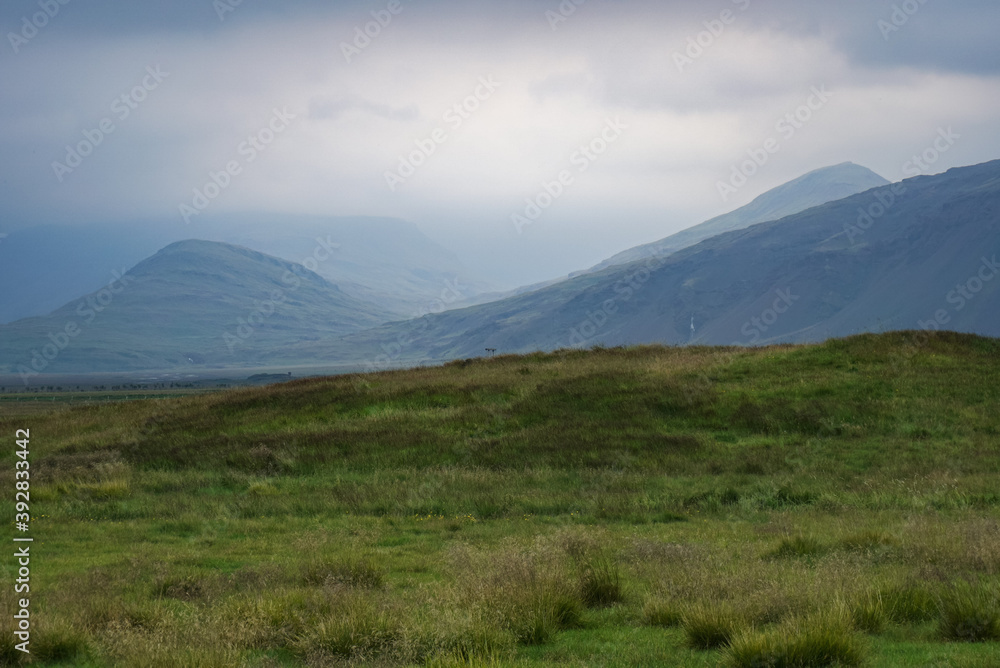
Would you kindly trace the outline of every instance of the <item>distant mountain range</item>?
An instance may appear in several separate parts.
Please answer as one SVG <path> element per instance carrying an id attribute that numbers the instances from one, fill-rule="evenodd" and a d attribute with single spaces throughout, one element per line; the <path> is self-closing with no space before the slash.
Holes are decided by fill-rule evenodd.
<path id="1" fill-rule="evenodd" d="M 764 193 L 745 206 L 652 243 L 638 246 L 615 255 L 591 268 L 587 273 L 622 264 L 655 256 L 663 257 L 722 233 L 745 228 L 758 223 L 777 220 L 825 203 L 834 201 L 887 184 L 887 180 L 868 169 L 850 162 L 818 169 Z"/>
<path id="2" fill-rule="evenodd" d="M 665 239 L 626 251 L 572 278 L 484 304 L 440 312 L 458 301 L 463 285 L 451 286 L 441 271 L 422 273 L 411 255 L 411 267 L 371 267 L 379 245 L 374 237 L 353 238 L 346 227 L 338 235 L 359 251 L 335 262 L 321 261 L 313 253 L 336 255 L 328 240 L 299 235 L 282 246 L 268 232 L 257 231 L 285 254 L 316 262 L 291 262 L 230 244 L 189 240 L 169 245 L 102 290 L 74 300 L 49 315 L 0 326 L 0 371 L 33 370 L 72 372 L 218 366 L 355 363 L 373 369 L 483 355 L 487 348 L 504 353 L 587 346 L 647 343 L 751 345 L 787 341 L 815 341 L 859 332 L 933 327 L 1000 336 L 1000 160 L 890 184 L 866 169 L 848 163 L 810 173 L 762 196 L 748 206 Z M 402 301 L 383 303 L 378 294 L 401 284 L 402 276 L 412 276 L 408 303 L 426 297 L 432 313 L 414 320 L 399 317 Z M 327 272 L 344 279 L 335 285 L 307 267 L 338 266 Z M 400 227 L 398 247 L 421 243 Z M 844 191 L 856 194 L 828 201 Z"/>
<path id="3" fill-rule="evenodd" d="M 214 242 L 190 240 L 169 245 L 99 291 L 81 297 L 46 316 L 30 318 L 0 327 L 0 370 L 32 376 L 31 372 L 70 371 L 103 371 L 175 368 L 195 365 L 226 366 L 242 364 L 244 360 L 268 356 L 293 343 L 330 340 L 346 333 L 372 327 L 390 318 L 390 313 L 351 296 L 303 266 L 240 247 Z"/>
<path id="4" fill-rule="evenodd" d="M 766 192 L 742 207 L 654 242 L 627 249 L 586 270 L 575 272 L 564 278 L 552 280 L 500 293 L 485 293 L 468 300 L 470 304 L 483 303 L 530 292 L 553 285 L 563 280 L 610 267 L 654 256 L 662 258 L 718 234 L 748 227 L 753 224 L 774 220 L 889 183 L 886 179 L 866 168 L 849 162 L 833 166 L 820 168 Z"/>
<path id="5" fill-rule="evenodd" d="M 1000 337 L 1000 279 L 995 259 L 1000 252 L 1000 160 L 932 176 L 922 176 L 818 206 L 784 218 L 717 235 L 687 248 L 589 273 L 522 295 L 425 318 L 419 322 L 393 323 L 316 348 L 303 344 L 285 352 L 294 358 L 307 349 L 325 359 L 368 359 L 374 366 L 478 356 L 488 348 L 503 352 L 523 352 L 578 346 L 650 343 L 751 344 L 790 341 L 816 341 L 860 332 L 937 327 Z"/>
<path id="6" fill-rule="evenodd" d="M 0 323 L 46 314 L 85 293 L 103 288 L 116 272 L 123 272 L 168 244 L 193 237 L 239 245 L 305 265 L 356 298 L 372 302 L 400 319 L 435 309 L 442 294 L 459 293 L 458 300 L 496 289 L 466 268 L 454 254 L 426 237 L 413 223 L 387 218 L 252 214 L 206 214 L 189 227 L 175 221 L 139 220 L 126 224 L 47 225 L 13 230 L 0 245 L 0 286 L 18 286 L 0 293 Z"/>

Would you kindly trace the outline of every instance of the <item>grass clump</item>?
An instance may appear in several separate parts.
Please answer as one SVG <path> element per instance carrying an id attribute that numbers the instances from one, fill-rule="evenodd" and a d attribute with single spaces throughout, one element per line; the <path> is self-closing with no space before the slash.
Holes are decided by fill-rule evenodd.
<path id="1" fill-rule="evenodd" d="M 859 666 L 865 661 L 866 649 L 843 614 L 827 613 L 809 618 L 791 621 L 778 627 L 761 631 L 753 629 L 744 631 L 735 636 L 725 653 L 728 664 L 734 668 L 820 668 L 828 666 Z"/>
<path id="2" fill-rule="evenodd" d="M 496 553 L 481 553 L 473 555 L 468 562 L 462 565 L 461 576 L 465 582 L 465 597 L 467 605 L 480 611 L 486 622 L 511 634 L 520 645 L 540 645 L 550 642 L 560 630 L 581 627 L 584 605 L 579 585 L 560 565 L 554 554 L 537 548 L 526 550 L 503 550 Z"/>
<path id="3" fill-rule="evenodd" d="M 880 591 L 874 589 L 865 594 L 852 610 L 852 620 L 855 628 L 866 633 L 873 634 L 881 633 L 885 628 L 890 616 Z"/>
<path id="4" fill-rule="evenodd" d="M 939 607 L 938 602 L 933 593 L 925 587 L 913 584 L 907 584 L 889 588 L 881 593 L 882 598 L 889 620 L 895 623 L 920 623 L 934 620 L 939 614 Z"/>
<path id="5" fill-rule="evenodd" d="M 646 625 L 664 628 L 677 627 L 683 623 L 683 614 L 680 608 L 672 601 L 658 597 L 649 599 L 646 603 L 643 609 L 642 616 L 643 621 Z"/>
<path id="6" fill-rule="evenodd" d="M 348 595 L 338 599 L 332 609 L 326 614 L 307 625 L 305 631 L 292 642 L 292 651 L 309 661 L 325 660 L 331 658 L 369 661 L 389 659 L 399 651 L 403 633 L 401 623 L 387 610 L 368 597 L 357 595 Z"/>
<path id="7" fill-rule="evenodd" d="M 556 583 L 543 584 L 538 590 L 527 592 L 506 611 L 506 624 L 519 643 L 530 645 L 544 644 L 551 641 L 557 632 L 563 629 L 581 626 L 583 605 L 576 592 L 569 587 Z"/>
<path id="8" fill-rule="evenodd" d="M 1000 641 L 1000 598 L 997 594 L 995 587 L 961 581 L 956 583 L 941 596 L 939 626 L 941 635 L 947 640 L 965 642 Z"/>
<path id="9" fill-rule="evenodd" d="M 766 556 L 773 559 L 784 559 L 795 558 L 814 559 L 826 553 L 827 549 L 818 539 L 806 536 L 797 536 L 783 539 L 776 548 L 767 554 Z"/>
<path id="10" fill-rule="evenodd" d="M 583 601 L 587 606 L 596 607 L 607 607 L 623 602 L 625 597 L 622 579 L 618 566 L 612 559 L 601 557 L 592 560 L 585 564 L 581 573 L 580 586 Z"/>
<path id="11" fill-rule="evenodd" d="M 91 646 L 88 635 L 83 629 L 77 628 L 62 619 L 51 622 L 41 624 L 32 636 L 30 646 L 31 653 L 36 659 L 48 662 L 81 662 L 91 655 Z"/>
<path id="12" fill-rule="evenodd" d="M 306 585 L 338 585 L 363 589 L 379 589 L 383 587 L 385 582 L 385 571 L 375 560 L 369 557 L 361 557 L 352 556 L 339 558 L 321 558 L 309 561 L 302 565 L 302 578 Z"/>
<path id="13" fill-rule="evenodd" d="M 745 622 L 730 605 L 721 603 L 698 603 L 691 606 L 683 615 L 682 624 L 688 646 L 694 649 L 710 650 L 728 646 L 738 630 Z"/>

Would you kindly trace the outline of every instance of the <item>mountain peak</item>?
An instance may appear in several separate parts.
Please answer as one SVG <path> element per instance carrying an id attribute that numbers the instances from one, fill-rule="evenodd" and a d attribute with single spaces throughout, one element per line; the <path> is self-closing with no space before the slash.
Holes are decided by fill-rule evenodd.
<path id="1" fill-rule="evenodd" d="M 619 253 L 591 268 L 587 273 L 657 255 L 663 257 L 722 233 L 748 227 L 755 224 L 779 219 L 825 203 L 838 200 L 877 187 L 887 185 L 889 181 L 867 168 L 849 161 L 816 169 L 763 193 L 745 206 L 655 242 L 635 247 Z"/>

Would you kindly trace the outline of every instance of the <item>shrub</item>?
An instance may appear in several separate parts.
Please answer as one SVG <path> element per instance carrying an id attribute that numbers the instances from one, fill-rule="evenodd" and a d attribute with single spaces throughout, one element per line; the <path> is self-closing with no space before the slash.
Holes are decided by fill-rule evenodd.
<path id="1" fill-rule="evenodd" d="M 961 581 L 951 587 L 941 598 L 940 611 L 940 630 L 943 637 L 948 640 L 971 642 L 993 641 L 1000 640 L 1000 599 L 995 591 L 984 586 Z"/>

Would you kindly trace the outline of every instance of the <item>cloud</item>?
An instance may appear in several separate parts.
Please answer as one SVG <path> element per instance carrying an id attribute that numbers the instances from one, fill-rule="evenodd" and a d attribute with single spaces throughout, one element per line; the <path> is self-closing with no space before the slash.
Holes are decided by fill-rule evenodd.
<path id="1" fill-rule="evenodd" d="M 652 240 L 731 208 L 767 189 L 817 167 L 851 160 L 897 179 L 901 165 L 943 126 L 954 126 L 964 137 L 935 169 L 994 159 L 1000 154 L 1000 72 L 992 26 L 1000 24 L 1000 5 L 980 1 L 926 2 L 886 39 L 877 24 L 903 2 L 636 2 L 587 1 L 554 30 L 545 12 L 558 10 L 559 2 L 402 2 L 401 9 L 348 64 L 342 49 L 388 2 L 243 2 L 219 19 L 210 1 L 182 0 L 168 3 L 70 2 L 15 55 L 10 49 L 0 59 L 0 87 L 11 92 L 0 106 L 0 191 L 10 224 L 152 217 L 179 220 L 177 208 L 231 160 L 244 161 L 239 147 L 264 129 L 277 108 L 296 116 L 210 205 L 220 211 L 260 210 L 339 215 L 392 215 L 412 220 L 497 276 L 518 283 L 585 267 L 630 244 Z M 546 213 L 531 234 L 514 237 L 509 215 L 570 163 L 572 154 L 595 137 L 607 119 L 620 117 L 630 127 Z M 776 122 L 802 104 L 813 86 L 826 86 L 834 95 L 731 202 L 721 202 L 714 187 L 736 161 L 775 133 Z M 107 118 L 116 128 L 61 182 L 52 168 Z M 439 129 L 445 136 L 404 184 L 391 192 L 384 177 Z M 118 118 L 111 104 L 141 83 L 149 65 L 170 73 L 125 119 Z M 17 0 L 0 9 L 0 25 L 11 32 L 39 6 Z M 473 97 L 482 76 L 499 82 L 498 89 L 455 124 L 454 109 Z M 505 268 L 527 257 L 539 258 L 536 269 L 505 275 Z M 724 10 L 732 15 L 719 32 Z"/>

